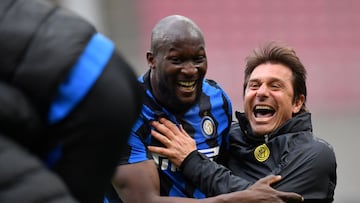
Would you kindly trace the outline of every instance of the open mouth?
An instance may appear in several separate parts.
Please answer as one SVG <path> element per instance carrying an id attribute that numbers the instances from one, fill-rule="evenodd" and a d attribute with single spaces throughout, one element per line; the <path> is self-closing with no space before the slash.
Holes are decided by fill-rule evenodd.
<path id="1" fill-rule="evenodd" d="M 196 83 L 196 81 L 181 81 L 177 82 L 177 85 L 184 91 L 190 91 L 194 90 Z"/>
<path id="2" fill-rule="evenodd" d="M 264 105 L 258 105 L 254 107 L 253 112 L 255 117 L 257 118 L 261 118 L 272 117 L 275 113 L 275 111 L 272 107 Z"/>

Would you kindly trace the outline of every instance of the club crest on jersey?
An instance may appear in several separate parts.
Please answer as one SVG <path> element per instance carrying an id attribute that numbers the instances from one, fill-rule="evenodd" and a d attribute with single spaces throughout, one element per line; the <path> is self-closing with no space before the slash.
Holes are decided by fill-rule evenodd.
<path id="1" fill-rule="evenodd" d="M 201 124 L 202 134 L 206 137 L 211 137 L 215 136 L 216 128 L 214 121 L 210 116 L 206 116 L 202 118 Z"/>
<path id="2" fill-rule="evenodd" d="M 266 144 L 263 144 L 259 146 L 254 150 L 254 155 L 257 161 L 262 162 L 266 161 L 269 157 L 270 153 L 270 151 Z"/>

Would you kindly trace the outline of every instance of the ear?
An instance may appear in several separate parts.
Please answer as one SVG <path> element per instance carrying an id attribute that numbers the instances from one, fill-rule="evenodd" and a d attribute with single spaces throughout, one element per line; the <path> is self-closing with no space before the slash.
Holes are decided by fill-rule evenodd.
<path id="1" fill-rule="evenodd" d="M 150 68 L 153 69 L 155 67 L 154 56 L 152 52 L 148 51 L 146 54 L 147 61 Z"/>
<path id="2" fill-rule="evenodd" d="M 301 109 L 301 108 L 303 105 L 305 100 L 305 96 L 304 95 L 300 95 L 295 102 L 293 106 L 293 112 L 291 113 L 295 114 L 298 113 Z"/>

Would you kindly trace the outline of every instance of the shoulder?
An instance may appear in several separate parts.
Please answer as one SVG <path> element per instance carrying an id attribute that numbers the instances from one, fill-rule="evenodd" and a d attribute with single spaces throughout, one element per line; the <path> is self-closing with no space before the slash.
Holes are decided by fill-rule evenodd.
<path id="1" fill-rule="evenodd" d="M 7 51 L 0 53 L 2 73 L 2 78 L 11 78 L 13 84 L 23 91 L 26 95 L 30 95 L 29 99 L 39 111 L 42 118 L 46 119 L 47 115 L 47 111 L 57 93 L 58 87 L 70 72 L 87 46 L 89 41 L 96 32 L 95 27 L 79 16 L 73 13 L 46 1 L 1 1 L 1 9 L 6 8 L 6 12 L 2 13 L 0 42 L 2 49 Z M 16 72 L 15 76 L 7 73 L 13 73 Z M 16 70 L 21 68 L 21 72 Z"/>
<path id="2" fill-rule="evenodd" d="M 335 153 L 333 146 L 325 140 L 318 137 L 314 137 L 313 145 L 314 145 L 313 149 L 317 150 L 319 163 L 323 163 L 326 162 L 334 164 L 336 164 L 336 160 Z"/>
<path id="3" fill-rule="evenodd" d="M 230 137 L 235 137 L 233 136 L 238 137 L 239 135 L 240 133 L 241 135 L 241 130 L 240 126 L 238 122 L 234 122 L 234 120 L 231 124 L 230 130 L 229 133 Z"/>
<path id="4" fill-rule="evenodd" d="M 226 100 L 230 103 L 230 98 L 226 92 L 221 86 L 220 84 L 213 80 L 209 79 L 204 79 L 203 82 L 203 92 L 205 95 L 212 96 L 216 95 L 221 97 Z"/>
<path id="5" fill-rule="evenodd" d="M 206 89 L 210 88 L 211 89 L 218 89 L 220 91 L 224 91 L 220 85 L 220 84 L 215 81 L 216 80 L 208 79 L 204 79 L 203 82 L 203 88 Z"/>
<path id="6" fill-rule="evenodd" d="M 309 138 L 308 146 L 308 150 L 313 153 L 315 153 L 319 155 L 329 156 L 333 154 L 334 154 L 334 149 L 332 145 L 330 143 L 323 139 L 315 136 L 313 136 Z"/>
<path id="7" fill-rule="evenodd" d="M 336 167 L 336 162 L 335 153 L 333 148 L 328 142 L 321 138 L 310 135 L 302 135 L 293 140 L 295 144 L 291 147 L 293 152 L 292 154 L 297 156 L 297 157 L 301 156 L 303 161 L 307 164 L 311 165 L 315 168 L 322 170 L 328 170 L 332 168 Z M 306 136 L 306 139 L 303 137 Z"/>

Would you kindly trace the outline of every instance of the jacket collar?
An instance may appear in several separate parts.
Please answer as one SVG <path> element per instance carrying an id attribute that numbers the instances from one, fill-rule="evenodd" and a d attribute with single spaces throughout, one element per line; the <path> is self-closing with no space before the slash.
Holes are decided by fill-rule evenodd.
<path id="1" fill-rule="evenodd" d="M 311 113 L 307 112 L 301 113 L 295 116 L 286 122 L 274 131 L 269 134 L 266 136 L 255 136 L 250 126 L 250 124 L 244 113 L 239 112 L 235 112 L 236 117 L 238 121 L 240 128 L 242 132 L 247 138 L 256 142 L 264 142 L 280 135 L 302 131 L 312 131 Z"/>

